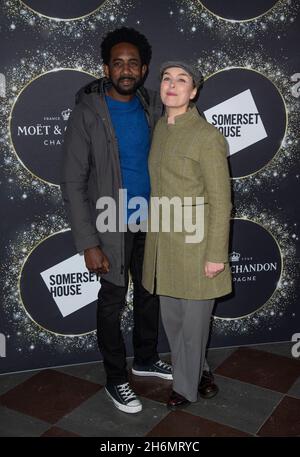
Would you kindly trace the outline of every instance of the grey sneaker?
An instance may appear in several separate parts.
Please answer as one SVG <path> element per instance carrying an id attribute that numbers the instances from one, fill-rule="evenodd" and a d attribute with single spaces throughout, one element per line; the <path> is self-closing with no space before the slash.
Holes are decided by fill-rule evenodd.
<path id="1" fill-rule="evenodd" d="M 135 365 L 133 366 L 132 371 L 133 374 L 139 376 L 155 376 L 164 379 L 171 380 L 173 379 L 172 372 L 172 366 L 169 364 L 160 360 L 156 361 L 158 362 L 153 363 L 153 365 L 149 367 L 142 367 Z"/>
<path id="2" fill-rule="evenodd" d="M 124 412 L 129 413 L 136 413 L 142 411 L 142 405 L 140 401 L 136 396 L 134 392 L 129 385 L 129 382 L 123 384 L 110 386 L 105 386 L 105 390 L 108 396 L 112 401 L 116 407 L 118 409 Z"/>

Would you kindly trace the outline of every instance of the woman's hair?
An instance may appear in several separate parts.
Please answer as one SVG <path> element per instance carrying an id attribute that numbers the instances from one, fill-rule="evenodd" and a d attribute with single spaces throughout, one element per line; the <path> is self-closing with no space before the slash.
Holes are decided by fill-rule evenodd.
<path id="1" fill-rule="evenodd" d="M 146 64 L 148 66 L 151 60 L 152 54 L 152 49 L 146 37 L 142 34 L 136 30 L 132 28 L 122 27 L 108 33 L 104 38 L 101 44 L 101 56 L 104 64 L 108 65 L 110 60 L 110 56 L 112 47 L 120 43 L 124 42 L 129 43 L 137 47 L 138 49 L 142 64 L 142 65 Z"/>

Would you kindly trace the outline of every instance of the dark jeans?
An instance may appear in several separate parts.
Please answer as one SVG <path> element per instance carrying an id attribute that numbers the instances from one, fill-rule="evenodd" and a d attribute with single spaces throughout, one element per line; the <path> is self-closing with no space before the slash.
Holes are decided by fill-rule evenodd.
<path id="1" fill-rule="evenodd" d="M 107 384 L 120 384 L 127 382 L 128 378 L 126 366 L 126 353 L 125 346 L 120 326 L 120 315 L 124 306 L 128 285 L 128 275 L 129 269 L 131 274 L 134 288 L 133 309 L 134 326 L 133 333 L 134 364 L 144 366 L 150 366 L 159 359 L 157 352 L 158 326 L 159 316 L 159 300 L 157 296 L 152 295 L 145 290 L 141 284 L 145 239 L 146 234 L 142 232 L 133 233 L 128 231 L 124 234 L 125 238 L 125 267 L 126 287 L 117 286 L 105 280 L 105 276 L 101 278 L 101 288 L 98 295 L 97 322 L 97 333 L 99 348 L 102 354 L 107 377 Z"/>

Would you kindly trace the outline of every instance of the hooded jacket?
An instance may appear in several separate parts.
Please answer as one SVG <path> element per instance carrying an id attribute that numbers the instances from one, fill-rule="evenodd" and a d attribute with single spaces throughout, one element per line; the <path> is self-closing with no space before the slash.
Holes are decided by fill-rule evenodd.
<path id="1" fill-rule="evenodd" d="M 99 246 L 108 258 L 110 263 L 110 271 L 105 275 L 105 279 L 117 285 L 125 286 L 124 269 L 124 233 L 118 230 L 119 189 L 122 189 L 122 181 L 117 140 L 105 100 L 105 92 L 109 85 L 109 81 L 104 77 L 89 84 L 80 90 L 76 96 L 76 104 L 69 119 L 64 140 L 61 183 L 62 196 L 66 207 L 76 248 L 80 253 L 86 249 Z M 96 220 L 101 211 L 96 208 L 96 202 L 101 197 L 110 197 L 116 202 L 117 214 L 116 223 L 117 231 L 101 233 L 97 231 Z M 145 111 L 151 133 L 162 112 L 162 106 L 158 94 L 141 87 L 136 92 Z"/>

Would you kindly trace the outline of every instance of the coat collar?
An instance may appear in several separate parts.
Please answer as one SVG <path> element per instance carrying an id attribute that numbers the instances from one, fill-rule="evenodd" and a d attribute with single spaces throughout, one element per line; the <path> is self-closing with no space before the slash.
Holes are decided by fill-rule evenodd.
<path id="1" fill-rule="evenodd" d="M 166 112 L 163 118 L 166 125 L 171 128 L 176 128 L 180 127 L 185 126 L 185 124 L 195 119 L 197 119 L 201 118 L 197 108 L 194 104 L 188 111 L 175 117 L 175 123 L 173 124 L 168 124 L 167 120 L 168 118 Z"/>

